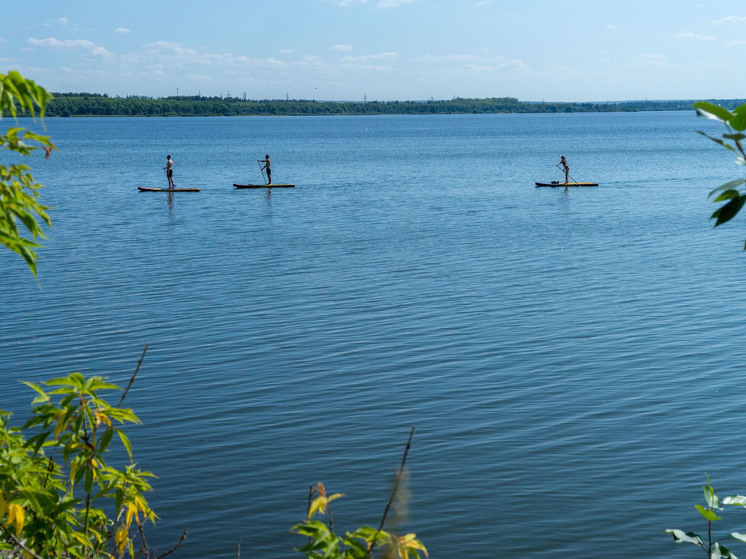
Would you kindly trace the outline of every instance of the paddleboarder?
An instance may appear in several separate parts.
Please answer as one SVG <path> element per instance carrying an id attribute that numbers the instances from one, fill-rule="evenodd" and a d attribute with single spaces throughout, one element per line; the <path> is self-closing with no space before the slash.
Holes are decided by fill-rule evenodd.
<path id="1" fill-rule="evenodd" d="M 270 156 L 267 154 L 263 160 L 257 160 L 260 164 L 264 162 L 264 166 L 262 166 L 260 170 L 266 170 L 267 178 L 267 184 L 272 184 L 271 176 L 270 161 Z"/>
<path id="2" fill-rule="evenodd" d="M 560 168 L 565 174 L 565 190 L 569 189 L 567 187 L 569 180 L 569 166 L 565 157 L 562 153 L 560 162 L 556 166 Z"/>
<path id="3" fill-rule="evenodd" d="M 173 161 L 170 154 L 167 157 L 167 163 L 165 167 L 162 168 L 166 170 L 168 181 L 169 189 L 174 189 L 174 184 L 172 176 L 173 176 Z"/>

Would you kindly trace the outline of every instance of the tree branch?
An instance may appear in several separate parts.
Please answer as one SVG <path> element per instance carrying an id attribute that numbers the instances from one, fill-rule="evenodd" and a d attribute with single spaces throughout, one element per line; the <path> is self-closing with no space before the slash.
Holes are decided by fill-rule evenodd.
<path id="1" fill-rule="evenodd" d="M 117 407 L 121 408 L 122 404 L 138 373 L 140 367 L 145 356 L 148 346 L 147 342 L 144 347 L 142 355 L 130 380 L 128 385 L 123 394 Z"/>
<path id="2" fill-rule="evenodd" d="M 35 559 L 44 559 L 36 554 L 25 546 L 23 542 L 16 537 L 12 532 L 6 531 L 10 539 L 20 548 L 26 553 L 30 556 Z"/>
<path id="3" fill-rule="evenodd" d="M 408 453 L 411 447 L 412 440 L 415 430 L 415 426 L 412 427 L 402 460 L 399 470 L 396 476 L 393 490 L 385 509 L 383 516 L 378 529 L 373 539 L 368 544 L 368 553 L 370 553 L 375 545 L 375 541 L 380 533 L 383 529 L 389 510 L 397 492 L 403 473 Z"/>
<path id="4" fill-rule="evenodd" d="M 187 530 L 185 529 L 181 537 L 175 546 L 174 546 L 169 550 L 163 554 L 157 557 L 157 559 L 161 559 L 169 555 L 175 551 L 187 537 Z"/>

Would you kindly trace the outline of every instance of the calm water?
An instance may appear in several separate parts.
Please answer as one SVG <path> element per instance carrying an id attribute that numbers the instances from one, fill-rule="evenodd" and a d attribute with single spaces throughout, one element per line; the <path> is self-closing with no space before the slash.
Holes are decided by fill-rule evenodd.
<path id="1" fill-rule="evenodd" d="M 145 423 L 131 433 L 139 464 L 159 475 L 150 501 L 162 519 L 149 538 L 162 549 L 190 529 L 181 557 L 233 557 L 240 536 L 244 557 L 291 557 L 304 540 L 287 532 L 304 514 L 309 485 L 322 480 L 330 491 L 347 493 L 334 507 L 337 528 L 378 525 L 412 424 L 417 430 L 408 463 L 409 513 L 401 529 L 417 532 L 435 558 L 684 556 L 662 531 L 672 527 L 705 531 L 695 505 L 708 473 L 721 495 L 746 491 L 745 329 L 743 220 L 713 231 L 708 191 L 740 173 L 729 154 L 695 133 L 695 129 L 719 130 L 691 113 L 289 118 L 53 119 L 46 123 L 61 152 L 33 162 L 54 222 L 35 283 L 20 259 L 0 250 L 0 408 L 25 413 L 32 395 L 17 379 L 43 380 L 77 371 L 104 375 L 125 386 L 146 342 L 150 348 L 128 401 Z M 233 190 L 232 182 L 262 181 L 256 159 L 271 153 L 275 182 L 295 182 L 298 188 L 269 191 Z M 554 164 L 565 153 L 575 180 L 601 182 L 598 189 L 535 189 L 533 182 L 562 179 Z M 173 154 L 176 185 L 201 187 L 199 194 L 138 193 L 136 186 L 163 186 L 165 154 Z"/>

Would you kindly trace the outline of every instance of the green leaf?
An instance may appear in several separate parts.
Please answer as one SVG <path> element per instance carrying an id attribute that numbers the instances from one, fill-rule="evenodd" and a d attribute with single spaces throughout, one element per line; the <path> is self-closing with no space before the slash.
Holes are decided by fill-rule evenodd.
<path id="1" fill-rule="evenodd" d="M 730 550 L 721 544 L 715 543 L 712 550 L 711 559 L 738 559 L 735 555 L 730 552 Z"/>
<path id="2" fill-rule="evenodd" d="M 723 505 L 727 505 L 746 506 L 746 496 L 740 495 L 733 495 L 735 496 L 730 496 L 723 498 L 722 503 Z"/>
<path id="3" fill-rule="evenodd" d="M 672 535 L 676 543 L 690 543 L 696 545 L 704 545 L 701 539 L 696 533 L 690 532 L 684 532 L 681 530 L 673 529 L 669 529 L 664 532 Z"/>
<path id="4" fill-rule="evenodd" d="M 701 505 L 695 505 L 696 509 L 710 522 L 722 519 L 714 512 L 714 511 Z"/>
<path id="5" fill-rule="evenodd" d="M 736 190 L 725 190 L 721 195 L 716 198 L 713 202 L 719 202 L 727 200 L 732 199 L 739 196 L 739 192 Z"/>
<path id="6" fill-rule="evenodd" d="M 734 116 L 730 120 L 730 124 L 733 129 L 737 131 L 741 131 L 746 129 L 746 103 L 736 108 L 733 112 Z"/>
<path id="7" fill-rule="evenodd" d="M 704 495 L 708 508 L 713 509 L 719 508 L 720 505 L 718 497 L 715 495 L 714 490 L 711 484 L 709 476 L 707 476 L 707 485 L 703 487 Z"/>
<path id="8" fill-rule="evenodd" d="M 707 102 L 698 102 L 693 105 L 697 110 L 697 115 L 713 120 L 717 120 L 725 123 L 729 122 L 733 115 L 730 111 L 720 106 Z"/>
<path id="9" fill-rule="evenodd" d="M 114 431 L 111 428 L 106 430 L 99 443 L 98 448 L 98 452 L 101 453 L 105 452 L 113 436 Z"/>
<path id="10" fill-rule="evenodd" d="M 722 191 L 726 190 L 730 190 L 734 189 L 743 184 L 746 183 L 746 179 L 739 179 L 731 181 L 726 183 L 711 191 L 709 195 L 710 197 L 715 194 Z"/>
<path id="11" fill-rule="evenodd" d="M 746 543 L 746 534 L 742 533 L 734 532 L 730 534 L 731 538 L 741 542 Z"/>
<path id="12" fill-rule="evenodd" d="M 733 147 L 729 144 L 722 140 L 718 138 L 715 138 L 701 131 L 696 132 L 700 134 L 715 142 L 729 150 L 734 151 L 735 151 Z"/>
<path id="13" fill-rule="evenodd" d="M 39 395 L 32 401 L 32 405 L 42 402 L 47 402 L 51 399 L 49 397 L 40 386 L 30 382 L 24 381 L 20 381 L 24 384 L 36 391 Z"/>
<path id="14" fill-rule="evenodd" d="M 94 474 L 92 469 L 86 469 L 85 473 L 84 488 L 86 492 L 90 494 L 93 488 Z"/>
<path id="15" fill-rule="evenodd" d="M 717 218 L 715 225 L 716 227 L 729 221 L 738 214 L 738 213 L 746 201 L 746 196 L 741 196 L 731 199 L 729 202 L 717 210 L 712 215 L 710 219 Z"/>
<path id="16" fill-rule="evenodd" d="M 128 438 L 122 430 L 116 427 L 116 431 L 120 438 L 128 453 L 130 460 L 131 462 L 132 460 L 132 455 L 131 444 Z"/>

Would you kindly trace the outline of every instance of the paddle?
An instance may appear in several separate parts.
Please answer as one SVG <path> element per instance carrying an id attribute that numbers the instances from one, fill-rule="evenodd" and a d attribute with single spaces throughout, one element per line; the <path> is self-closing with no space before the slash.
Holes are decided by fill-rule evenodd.
<path id="1" fill-rule="evenodd" d="M 568 173 L 567 176 L 573 182 L 577 183 L 578 181 Z M 563 169 L 560 167 L 561 163 L 559 163 L 555 165 L 560 171 L 564 173 L 564 169 Z"/>
<path id="2" fill-rule="evenodd" d="M 262 165 L 261 164 L 261 160 L 257 160 L 258 163 L 260 167 L 260 171 L 262 175 L 264 182 L 265 186 L 267 184 L 267 180 L 265 177 Z"/>

